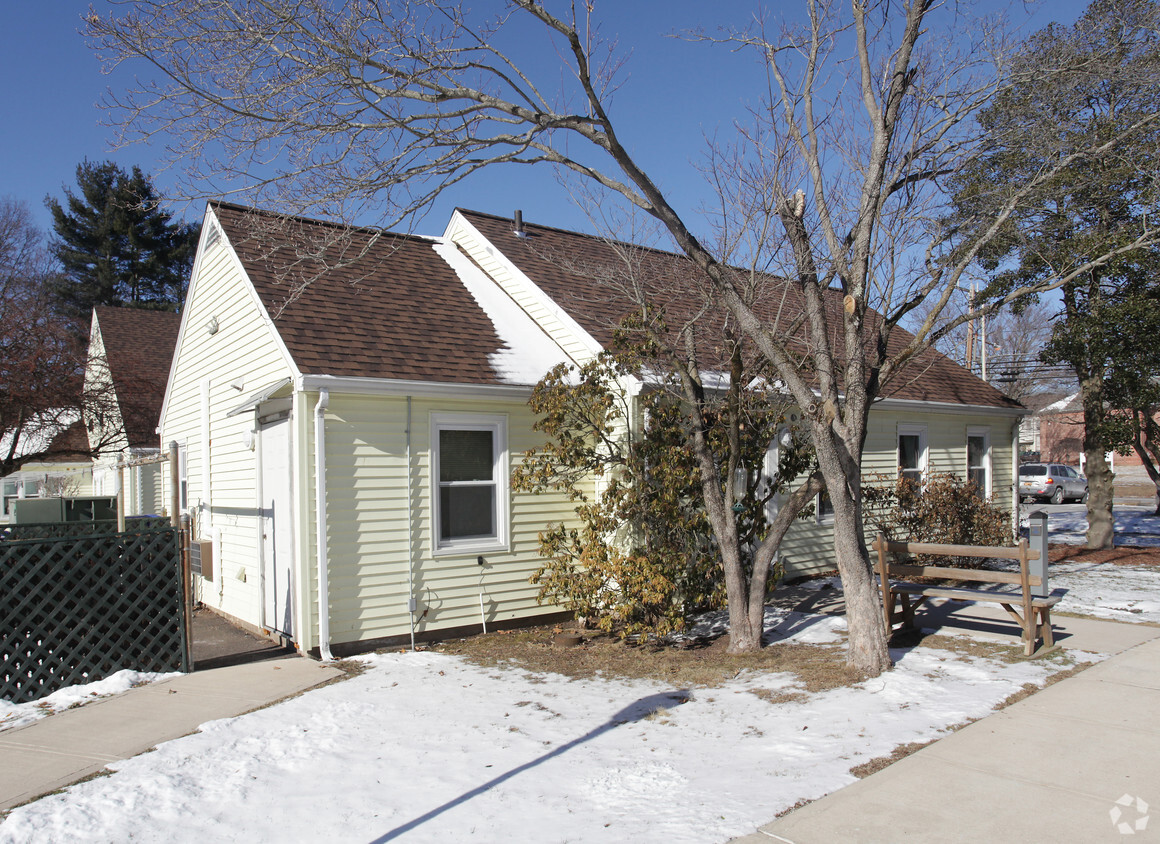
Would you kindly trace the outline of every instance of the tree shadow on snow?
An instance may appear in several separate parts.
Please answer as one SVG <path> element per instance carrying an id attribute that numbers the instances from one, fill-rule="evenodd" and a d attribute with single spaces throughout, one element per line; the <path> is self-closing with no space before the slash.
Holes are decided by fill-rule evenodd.
<path id="1" fill-rule="evenodd" d="M 614 714 L 602 725 L 546 754 L 506 772 L 452 800 L 445 803 L 373 840 L 370 844 L 379 844 L 396 839 L 449 810 L 463 804 L 520 774 L 622 725 L 642 720 L 662 709 L 671 709 L 688 701 L 691 697 L 689 690 L 679 690 L 647 696 L 635 701 Z"/>

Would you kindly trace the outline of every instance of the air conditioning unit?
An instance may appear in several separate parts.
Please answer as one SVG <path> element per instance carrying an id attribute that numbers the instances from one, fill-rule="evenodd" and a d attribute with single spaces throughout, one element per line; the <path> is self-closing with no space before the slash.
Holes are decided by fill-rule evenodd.
<path id="1" fill-rule="evenodd" d="M 213 544 L 211 540 L 191 540 L 189 548 L 190 564 L 193 573 L 201 576 L 207 580 L 213 580 Z"/>

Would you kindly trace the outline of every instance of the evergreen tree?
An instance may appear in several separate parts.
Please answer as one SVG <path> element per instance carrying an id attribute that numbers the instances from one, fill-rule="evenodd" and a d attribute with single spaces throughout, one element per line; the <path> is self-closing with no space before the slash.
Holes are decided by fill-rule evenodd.
<path id="1" fill-rule="evenodd" d="M 160 200 L 150 179 L 135 165 L 129 173 L 113 162 L 94 163 L 86 160 L 76 168 L 77 193 L 66 187 L 64 203 L 48 196 L 45 202 L 54 219 L 54 236 L 49 247 L 64 271 L 54 289 L 60 310 L 74 316 L 86 316 L 96 304 L 172 310 L 182 301 L 198 237 L 198 226 L 173 221 L 171 215 L 160 208 Z"/>
<path id="2" fill-rule="evenodd" d="M 1008 185 L 1034 184 L 1035 175 L 1054 169 L 1053 177 L 1021 193 L 998 237 L 977 254 L 992 280 L 982 297 L 999 298 L 1047 279 L 1057 279 L 1064 310 L 1044 353 L 1046 362 L 1068 364 L 1078 380 L 1084 415 L 1084 452 L 1090 489 L 1088 547 L 1112 547 L 1112 473 L 1104 453 L 1128 445 L 1128 435 L 1123 416 L 1114 411 L 1106 391 L 1114 374 L 1142 366 L 1139 350 L 1154 345 L 1155 338 L 1137 330 L 1145 304 L 1154 294 L 1160 253 L 1152 242 L 1151 222 L 1160 212 L 1160 194 L 1155 175 L 1160 165 L 1160 131 L 1154 118 L 1160 109 L 1160 6 L 1153 0 L 1095 0 L 1073 28 L 1053 24 L 1029 40 L 1013 67 L 1010 83 L 979 116 L 990 146 L 987 153 L 955 175 L 957 210 L 967 220 L 977 207 L 994 207 L 994 195 Z M 1045 79 L 1040 72 L 1044 67 L 1060 69 Z"/>

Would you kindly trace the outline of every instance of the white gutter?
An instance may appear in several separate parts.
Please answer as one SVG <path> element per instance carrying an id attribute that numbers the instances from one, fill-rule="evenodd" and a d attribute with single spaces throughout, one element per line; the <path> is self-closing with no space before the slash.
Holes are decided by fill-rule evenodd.
<path id="1" fill-rule="evenodd" d="M 530 397 L 533 385 L 466 384 L 373 378 L 309 374 L 296 377 L 294 382 L 295 390 L 309 392 L 325 390 L 331 392 L 364 395 L 396 396 L 402 398 L 408 396 L 490 400 L 516 399 L 524 402 Z"/>
<path id="2" fill-rule="evenodd" d="M 325 414 L 329 402 L 329 391 L 322 388 L 319 392 L 319 398 L 314 410 L 315 418 L 315 466 L 316 488 L 316 530 L 318 547 L 317 566 L 318 588 L 318 618 L 320 655 L 324 661 L 333 661 L 334 658 L 330 651 L 328 568 L 327 513 L 326 502 Z"/>

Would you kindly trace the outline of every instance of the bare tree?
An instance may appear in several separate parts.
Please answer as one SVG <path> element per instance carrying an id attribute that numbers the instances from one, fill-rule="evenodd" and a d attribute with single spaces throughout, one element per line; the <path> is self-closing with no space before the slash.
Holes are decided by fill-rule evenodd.
<path id="1" fill-rule="evenodd" d="M 1058 309 L 1043 301 L 1030 302 L 1021 308 L 1008 307 L 987 316 L 958 322 L 969 310 L 969 293 L 963 292 L 948 303 L 935 326 L 941 327 L 943 323 L 955 322 L 958 326 L 946 332 L 935 345 L 939 350 L 990 383 L 1006 395 L 1021 402 L 1041 393 L 1075 390 L 1075 377 L 1066 366 L 1044 363 L 1042 356 L 1050 340 Z M 919 326 L 926 320 L 934 303 L 924 303 L 913 312 L 911 322 Z"/>
<path id="2" fill-rule="evenodd" d="M 561 304 L 566 308 L 615 314 L 601 326 L 611 340 L 607 345 L 621 370 L 640 379 L 649 395 L 641 404 L 656 399 L 642 415 L 661 415 L 669 407 L 679 408 L 682 451 L 692 457 L 700 493 L 698 499 L 724 585 L 730 622 L 729 652 L 749 652 L 762 647 L 765 605 L 772 567 L 787 531 L 824 486 L 819 472 L 810 470 L 812 451 L 800 446 L 792 398 L 775 387 L 776 375 L 738 329 L 729 311 L 721 306 L 719 291 L 683 256 L 605 237 L 591 238 L 577 256 L 558 245 L 536 246 L 537 237 L 520 246 L 567 275 Z M 591 412 L 584 402 L 561 413 L 557 405 L 561 380 L 554 374 L 548 379 L 555 389 L 536 388 L 542 406 L 570 421 L 579 416 L 582 428 L 598 418 L 600 424 L 580 435 L 571 424 L 564 442 L 593 442 L 579 451 L 583 459 L 569 462 L 603 474 L 631 462 L 625 458 L 629 443 L 607 443 L 604 428 L 613 418 L 619 426 L 632 416 L 623 401 L 613 402 L 606 412 Z M 734 267 L 736 285 L 748 306 L 771 312 L 770 292 L 785 290 L 751 267 L 747 273 Z M 539 467 L 578 455 L 566 447 L 537 452 L 529 464 Z M 618 218 L 613 228 L 631 230 L 641 239 L 649 239 L 649 228 L 630 216 Z M 553 470 L 540 475 L 551 481 L 541 487 L 576 489 L 574 479 Z M 629 439 L 643 440 L 643 432 L 631 429 L 647 421 L 640 419 L 627 424 Z M 659 515 L 658 521 L 681 521 L 680 510 Z M 606 455 L 595 465 L 588 464 L 594 453 Z M 530 480 L 536 474 L 526 467 L 519 473 Z M 770 465 L 769 453 L 777 454 L 777 466 Z M 721 243 L 719 248 L 728 253 L 733 244 Z"/>
<path id="3" fill-rule="evenodd" d="M 739 166 L 713 173 L 728 213 L 719 225 L 744 227 L 749 254 L 785 281 L 794 306 L 765 317 L 748 304 L 727 259 L 698 237 L 619 133 L 611 100 L 621 60 L 592 24 L 593 5 L 512 0 L 488 18 L 453 0 L 330 3 L 325 0 L 138 0 L 122 14 L 89 18 L 87 32 L 110 63 L 143 57 L 163 78 L 115 102 L 130 131 L 169 137 L 177 155 L 195 162 L 195 174 L 235 180 L 287 208 L 303 202 L 326 214 L 387 207 L 399 218 L 430 203 L 439 192 L 487 166 L 546 164 L 596 184 L 658 220 L 673 243 L 717 291 L 738 329 L 774 372 L 805 415 L 834 511 L 834 551 L 844 586 L 849 625 L 849 664 L 873 675 L 891 664 L 862 524 L 861 460 L 871 405 L 936 340 L 968 316 L 940 325 L 938 319 L 982 247 L 996 237 L 1016 206 L 1061 167 L 1107 152 L 1123 136 L 1157 120 L 1151 113 L 1113 137 L 1075 149 L 950 227 L 942 181 L 976 151 L 982 139 L 973 117 L 1003 78 L 1004 32 L 992 24 L 969 19 L 957 4 L 896 0 L 826 4 L 804 0 L 804 22 L 777 29 L 759 19 L 747 30 L 706 38 L 754 55 L 767 76 L 769 98 L 748 116 L 734 146 L 713 154 Z M 1050 289 L 1109 258 L 1098 253 L 1054 276 L 1012 289 L 986 306 L 992 311 L 1028 293 Z M 930 316 L 902 340 L 895 327 L 926 299 L 935 303 Z M 528 43 L 553 45 L 560 66 L 525 61 Z M 1154 241 L 1154 233 L 1143 223 L 1137 237 L 1116 247 L 1120 253 Z"/>
<path id="4" fill-rule="evenodd" d="M 0 201 L 0 385 L 0 477 L 12 473 L 24 465 L 60 457 L 89 458 L 103 443 L 88 446 L 83 435 L 72 436 L 70 430 L 86 419 L 103 419 L 117 413 L 114 397 L 107 387 L 84 388 L 83 378 L 87 349 L 82 328 L 53 312 L 50 288 L 51 264 L 27 206 L 8 198 Z"/>

